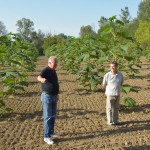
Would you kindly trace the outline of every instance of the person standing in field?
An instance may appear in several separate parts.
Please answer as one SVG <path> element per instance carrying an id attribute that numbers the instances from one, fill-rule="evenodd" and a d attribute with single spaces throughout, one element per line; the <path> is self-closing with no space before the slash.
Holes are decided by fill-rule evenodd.
<path id="1" fill-rule="evenodd" d="M 105 89 L 105 93 L 107 97 L 106 102 L 106 108 L 107 124 L 110 125 L 118 125 L 120 124 L 118 114 L 119 110 L 120 98 L 120 92 L 121 86 L 124 80 L 123 77 L 122 73 L 117 70 L 118 65 L 116 61 L 114 61 L 110 63 L 110 72 L 109 72 L 104 75 L 103 82 L 102 84 Z"/>
<path id="2" fill-rule="evenodd" d="M 57 105 L 58 98 L 59 88 L 58 80 L 56 72 L 57 63 L 58 63 L 57 59 L 55 56 L 51 56 L 48 60 L 48 66 L 42 70 L 38 77 L 37 78 L 38 81 L 42 83 L 42 88 L 41 99 L 43 108 L 44 126 L 44 141 L 49 145 L 54 143 L 52 139 L 52 137 L 59 137 L 59 133 L 55 132 L 54 129 L 55 121 L 56 117 Z"/>

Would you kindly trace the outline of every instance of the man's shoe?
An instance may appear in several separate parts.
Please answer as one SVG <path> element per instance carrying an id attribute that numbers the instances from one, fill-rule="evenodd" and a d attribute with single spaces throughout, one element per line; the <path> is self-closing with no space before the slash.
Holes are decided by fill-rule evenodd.
<path id="1" fill-rule="evenodd" d="M 112 123 L 107 123 L 107 125 L 111 126 L 115 125 Z"/>
<path id="2" fill-rule="evenodd" d="M 123 124 L 119 123 L 121 122 L 116 122 L 116 123 L 113 124 L 116 125 L 118 126 Z"/>
<path id="3" fill-rule="evenodd" d="M 44 138 L 44 140 L 46 143 L 50 145 L 54 144 L 54 142 L 49 138 Z"/>
<path id="4" fill-rule="evenodd" d="M 51 136 L 55 138 L 57 138 L 61 135 L 57 132 L 54 132 Z"/>

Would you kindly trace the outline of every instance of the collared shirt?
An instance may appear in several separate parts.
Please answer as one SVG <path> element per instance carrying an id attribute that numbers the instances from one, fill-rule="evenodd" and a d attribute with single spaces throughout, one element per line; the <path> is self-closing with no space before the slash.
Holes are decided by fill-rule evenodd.
<path id="1" fill-rule="evenodd" d="M 122 84 L 124 79 L 123 80 L 123 76 L 121 72 L 117 71 L 117 72 L 116 74 L 112 74 L 111 70 L 110 72 L 106 73 L 104 76 L 103 80 L 103 84 L 106 84 L 106 88 L 105 93 L 107 95 L 113 95 L 111 96 L 117 95 L 115 96 L 120 95 L 120 91 L 121 85 Z"/>

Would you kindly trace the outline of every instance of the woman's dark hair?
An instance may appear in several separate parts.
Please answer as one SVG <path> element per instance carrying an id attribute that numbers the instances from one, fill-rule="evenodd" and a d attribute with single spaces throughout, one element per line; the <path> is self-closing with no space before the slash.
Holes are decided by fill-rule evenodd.
<path id="1" fill-rule="evenodd" d="M 116 61 L 112 61 L 111 64 L 114 64 L 117 68 L 118 64 Z"/>

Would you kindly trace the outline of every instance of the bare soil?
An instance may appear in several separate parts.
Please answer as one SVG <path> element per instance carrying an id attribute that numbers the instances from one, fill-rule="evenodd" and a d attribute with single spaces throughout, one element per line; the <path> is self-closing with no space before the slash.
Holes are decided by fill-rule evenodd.
<path id="1" fill-rule="evenodd" d="M 65 71 L 58 67 L 57 71 L 60 85 L 60 89 L 57 118 L 55 130 L 60 132 L 60 138 L 54 139 L 55 144 L 48 146 L 43 140 L 43 127 L 42 108 L 40 99 L 41 89 L 41 85 L 37 81 L 37 77 L 42 68 L 47 65 L 47 58 L 42 56 L 38 58 L 36 70 L 32 73 L 29 73 L 29 85 L 26 89 L 26 93 L 17 93 L 14 98 L 5 100 L 6 105 L 14 110 L 13 112 L 0 119 L 0 150 L 150 150 L 150 79 L 148 75 L 149 71 L 146 62 L 143 63 L 140 73 L 136 79 L 125 80 L 125 83 L 130 83 L 140 91 L 137 93 L 132 92 L 128 95 L 136 100 L 137 106 L 133 109 L 128 109 L 122 108 L 119 113 L 119 118 L 123 125 L 112 127 L 106 126 L 105 101 L 105 96 L 103 91 L 99 91 L 94 93 L 85 93 L 87 91 L 78 86 L 78 82 L 76 80 L 76 75 L 70 75 Z M 123 93 L 122 96 L 126 96 Z"/>

